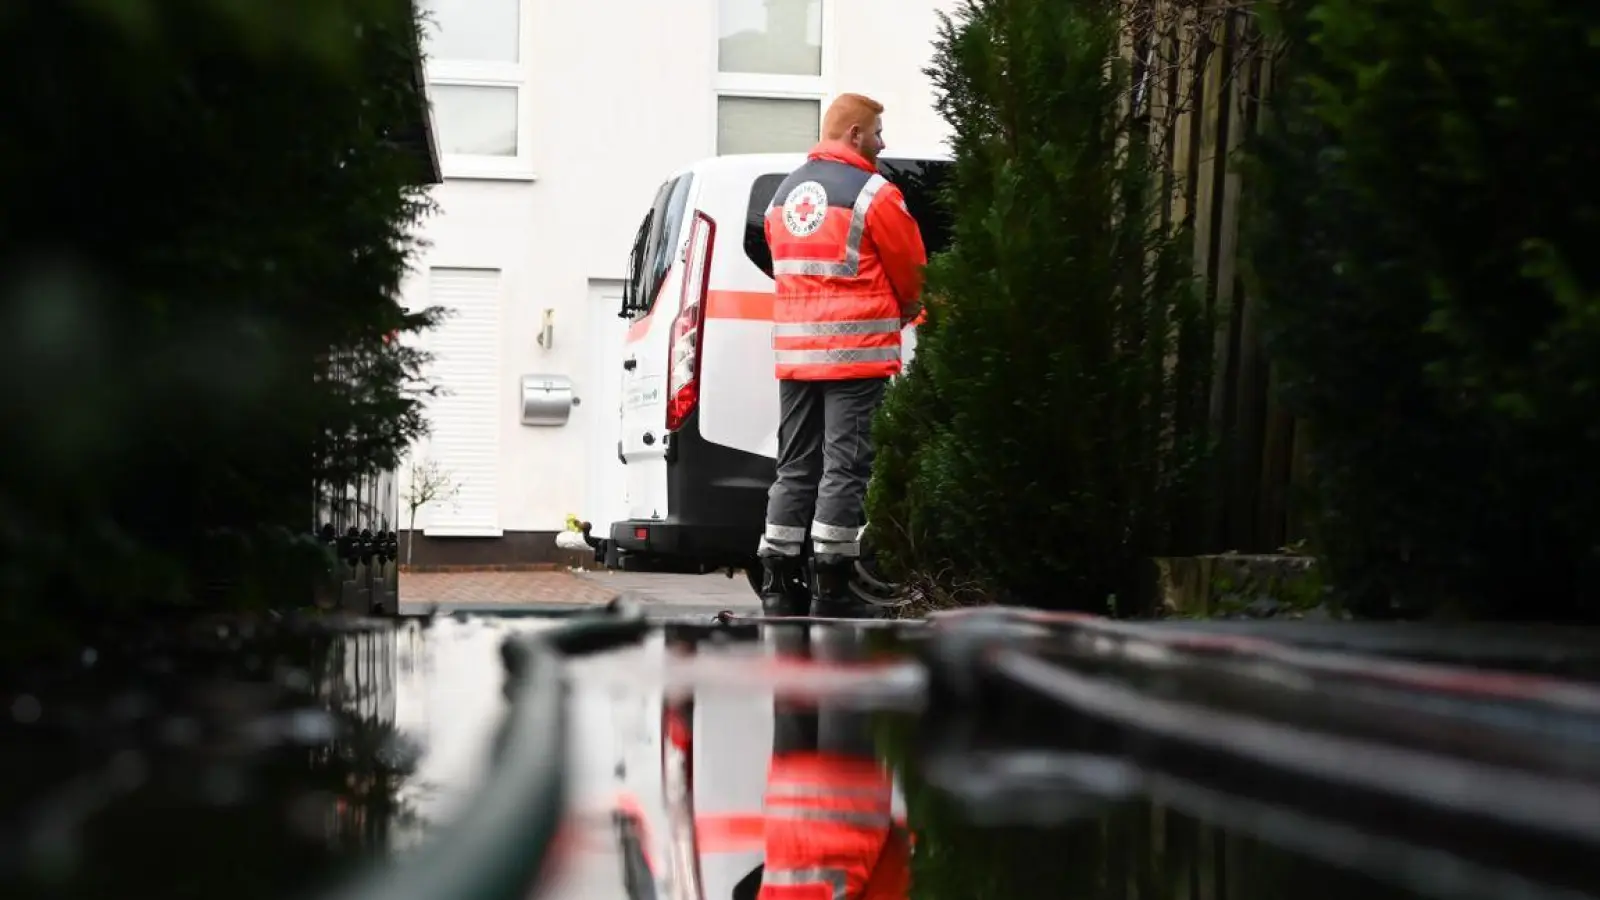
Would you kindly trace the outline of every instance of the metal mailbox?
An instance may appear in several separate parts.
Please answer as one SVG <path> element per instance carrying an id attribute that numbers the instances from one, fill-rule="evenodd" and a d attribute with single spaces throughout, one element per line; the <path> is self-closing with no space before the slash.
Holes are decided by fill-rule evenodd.
<path id="1" fill-rule="evenodd" d="M 573 407 L 579 403 L 570 377 L 559 375 L 524 375 L 521 379 L 520 399 L 522 424 L 528 426 L 561 426 L 568 422 Z"/>

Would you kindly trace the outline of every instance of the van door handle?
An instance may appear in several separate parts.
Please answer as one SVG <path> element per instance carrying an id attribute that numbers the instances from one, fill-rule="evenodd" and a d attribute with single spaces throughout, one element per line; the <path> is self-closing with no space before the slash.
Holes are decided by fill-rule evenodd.
<path id="1" fill-rule="evenodd" d="M 637 365 L 637 361 L 636 358 L 629 358 L 623 362 L 623 368 L 628 371 L 632 371 L 636 369 Z"/>

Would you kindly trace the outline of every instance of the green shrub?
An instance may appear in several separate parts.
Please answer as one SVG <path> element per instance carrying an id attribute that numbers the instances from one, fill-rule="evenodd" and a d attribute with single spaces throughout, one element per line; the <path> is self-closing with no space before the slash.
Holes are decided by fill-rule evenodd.
<path id="1" fill-rule="evenodd" d="M 382 337 L 427 326 L 433 313 L 405 314 L 395 302 L 417 219 L 427 209 L 418 159 L 401 139 L 420 109 L 412 79 L 418 22 L 410 0 L 285 0 L 267 5 L 208 0 L 62 0 L 10 5 L 0 16 L 1 106 L 8 112 L 0 146 L 0 376 L 4 382 L 4 466 L 0 477 L 0 632 L 99 617 L 161 604 L 201 604 L 219 578 L 253 585 L 256 602 L 296 603 L 307 595 L 278 593 L 327 563 L 309 533 L 313 482 L 389 467 L 422 424 L 414 395 L 421 356 Z"/>
<path id="2" fill-rule="evenodd" d="M 1445 610 L 1508 618 L 1593 618 L 1600 578 L 1600 427 L 1595 426 L 1600 382 L 1600 173 L 1592 159 L 1600 100 L 1600 6 L 1524 0 L 1358 0 L 1301 0 L 1281 6 L 1275 27 L 1289 48 L 1272 128 L 1255 155 L 1248 250 L 1266 318 L 1268 350 L 1281 370 L 1286 400 L 1310 427 L 1317 535 L 1332 580 L 1355 610 L 1370 615 L 1409 615 Z"/>
<path id="3" fill-rule="evenodd" d="M 1119 113 L 1129 74 L 1116 58 L 1118 4 L 1111 0 L 969 0 L 954 18 L 944 19 L 932 69 L 942 114 L 953 128 L 954 165 L 943 196 L 953 217 L 952 245 L 929 265 L 929 322 L 920 330 L 916 360 L 890 392 L 876 430 L 880 456 L 868 502 L 876 540 L 893 566 L 946 587 L 975 585 L 978 594 L 1040 605 L 1104 611 L 1109 594 L 1127 594 L 1143 557 L 1162 549 L 1169 533 L 1172 501 L 1195 450 L 1175 432 L 1175 412 L 1195 386 L 1168 364 L 1181 329 L 1197 327 L 1198 305 L 1186 267 L 1152 216 L 1156 184 L 1141 136 Z"/>

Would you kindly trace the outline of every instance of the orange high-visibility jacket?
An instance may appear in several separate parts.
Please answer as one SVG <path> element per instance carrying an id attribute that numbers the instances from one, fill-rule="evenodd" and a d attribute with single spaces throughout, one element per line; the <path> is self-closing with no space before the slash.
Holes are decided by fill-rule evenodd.
<path id="1" fill-rule="evenodd" d="M 892 821 L 890 780 L 879 764 L 872 760 L 822 752 L 776 753 L 769 769 L 766 803 L 765 868 L 758 900 L 907 900 L 910 882 L 910 848 L 906 833 Z"/>
<path id="2" fill-rule="evenodd" d="M 778 379 L 811 381 L 889 377 L 901 371 L 901 327 L 918 313 L 926 254 L 919 228 L 906 207 L 902 191 L 879 174 L 873 165 L 841 142 L 824 142 L 811 151 L 808 161 L 788 177 L 777 190 L 765 217 L 765 235 L 772 253 L 776 292 L 774 308 L 774 346 Z"/>

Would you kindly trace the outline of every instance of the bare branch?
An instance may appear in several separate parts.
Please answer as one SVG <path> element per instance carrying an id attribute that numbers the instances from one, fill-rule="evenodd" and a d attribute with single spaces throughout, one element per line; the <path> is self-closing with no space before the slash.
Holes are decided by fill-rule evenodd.
<path id="1" fill-rule="evenodd" d="M 1124 63 L 1130 66 L 1129 97 L 1123 105 L 1133 124 L 1143 125 L 1156 133 L 1169 133 L 1183 115 L 1195 112 L 1196 87 L 1214 56 L 1226 51 L 1229 65 L 1220 82 L 1224 91 L 1247 72 L 1262 51 L 1264 40 L 1256 21 L 1258 0 L 1120 0 L 1124 37 L 1120 48 Z"/>
<path id="2" fill-rule="evenodd" d="M 434 459 L 415 460 L 411 464 L 409 481 L 401 496 L 408 509 L 409 516 L 406 555 L 407 567 L 411 564 L 416 531 L 416 517 L 420 509 L 434 503 L 453 503 L 460 490 L 460 486 L 447 471 Z"/>

